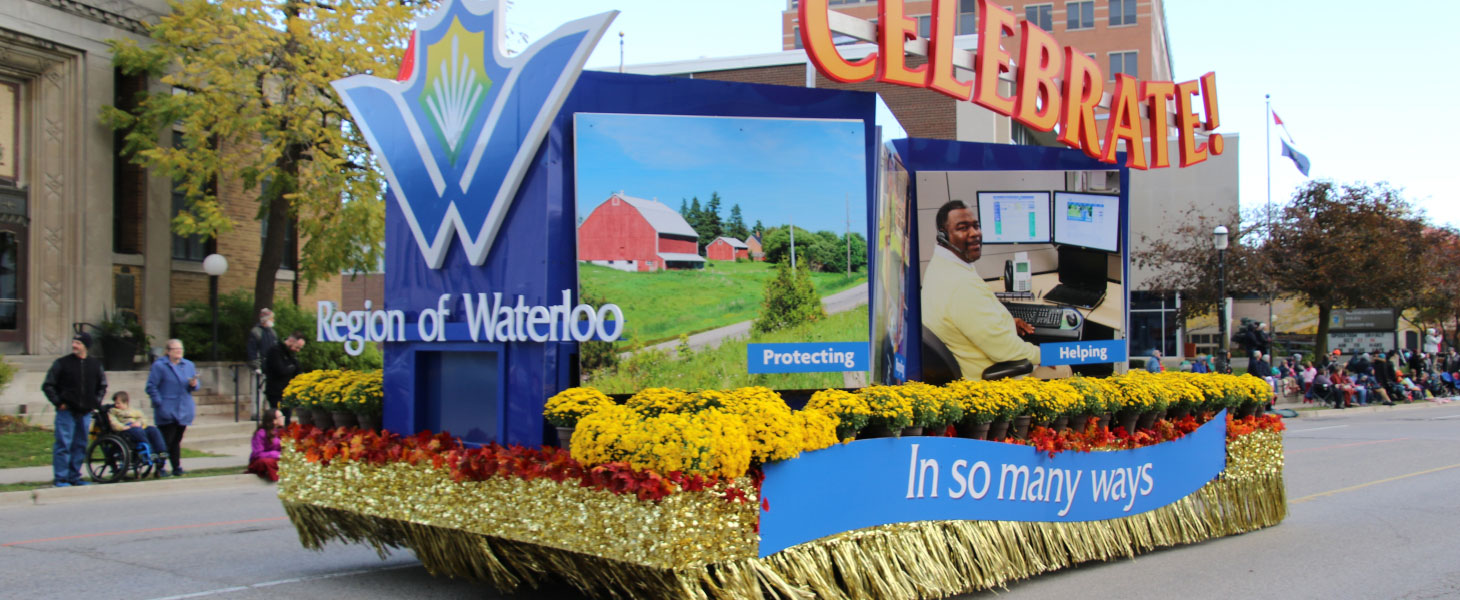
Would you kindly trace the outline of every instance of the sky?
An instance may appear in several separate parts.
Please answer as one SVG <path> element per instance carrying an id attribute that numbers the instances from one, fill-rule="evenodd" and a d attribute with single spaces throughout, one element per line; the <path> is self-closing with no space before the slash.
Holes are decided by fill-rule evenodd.
<path id="1" fill-rule="evenodd" d="M 1224 1 L 1168 0 L 1166 14 L 1175 77 L 1179 82 L 1215 70 L 1222 121 L 1219 132 L 1241 134 L 1240 199 L 1243 209 L 1261 207 L 1268 199 L 1264 94 L 1272 95 L 1272 109 L 1285 121 L 1294 146 L 1312 161 L 1311 177 L 1347 182 L 1390 182 L 1437 223 L 1460 227 L 1460 169 L 1446 165 L 1447 112 L 1460 97 L 1460 81 L 1447 68 L 1454 22 L 1460 21 L 1460 3 L 1449 0 L 1413 0 L 1389 5 L 1341 0 Z M 623 61 L 630 65 L 780 51 L 780 13 L 788 4 L 783 0 L 738 0 L 727 2 L 686 2 L 682 0 L 514 0 L 507 11 L 506 26 L 535 40 L 566 20 L 616 9 L 621 12 L 589 60 L 587 68 L 610 69 L 619 65 L 619 32 L 623 32 Z M 1288 159 L 1279 156 L 1279 128 L 1272 129 L 1271 197 L 1274 204 L 1282 205 L 1305 180 Z"/>
<path id="2" fill-rule="evenodd" d="M 583 218 L 618 190 L 633 198 L 656 199 L 677 211 L 683 199 L 697 198 L 702 208 L 716 191 L 722 199 L 721 217 L 728 220 L 732 206 L 739 204 L 745 224 L 752 227 L 758 219 L 768 228 L 790 222 L 809 231 L 829 230 L 839 234 L 849 227 L 854 231 L 866 230 L 865 135 L 863 122 L 853 121 L 589 114 L 576 116 L 576 182 L 578 213 Z"/>

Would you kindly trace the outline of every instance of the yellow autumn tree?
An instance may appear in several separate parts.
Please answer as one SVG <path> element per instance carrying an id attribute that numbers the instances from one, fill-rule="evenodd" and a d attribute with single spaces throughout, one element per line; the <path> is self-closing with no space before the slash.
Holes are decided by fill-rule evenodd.
<path id="1" fill-rule="evenodd" d="M 382 181 L 370 150 L 329 82 L 358 73 L 394 79 L 416 16 L 433 9 L 436 2 L 360 0 L 173 0 L 171 13 L 150 28 L 151 43 L 112 42 L 116 65 L 126 76 L 147 76 L 150 90 L 103 110 L 102 121 L 126 135 L 122 152 L 135 162 L 173 179 L 187 195 L 187 208 L 172 221 L 176 234 L 214 236 L 236 225 L 220 207 L 215 181 L 238 179 L 246 190 L 258 190 L 257 218 L 266 224 L 254 292 L 255 310 L 268 305 L 274 296 L 275 276 L 286 251 L 288 226 L 294 224 L 301 243 L 298 273 L 309 286 L 344 269 L 370 269 L 379 261 L 383 227 Z M 180 133 L 177 145 L 164 133 L 170 128 Z"/>

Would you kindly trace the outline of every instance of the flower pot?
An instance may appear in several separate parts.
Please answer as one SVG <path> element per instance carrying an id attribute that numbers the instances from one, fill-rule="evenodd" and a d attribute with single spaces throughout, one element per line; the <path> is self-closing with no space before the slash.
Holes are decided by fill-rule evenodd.
<path id="1" fill-rule="evenodd" d="M 903 436 L 919 436 L 923 435 L 924 427 L 909 426 L 902 429 L 900 434 Z"/>
<path id="2" fill-rule="evenodd" d="M 292 417 L 294 421 L 302 426 L 308 426 L 314 423 L 312 410 L 301 408 L 296 408 L 292 410 Z"/>
<path id="3" fill-rule="evenodd" d="M 1122 410 L 1116 414 L 1114 425 L 1125 429 L 1127 433 L 1135 433 L 1141 413 L 1136 410 Z"/>
<path id="4" fill-rule="evenodd" d="M 1069 427 L 1070 417 L 1063 415 L 1058 417 L 1057 417 L 1052 421 L 1051 426 L 1056 432 L 1062 432 Z"/>
<path id="5" fill-rule="evenodd" d="M 1110 426 L 1112 417 L 1111 413 L 1107 412 L 1105 413 L 1100 413 L 1097 417 L 1096 426 L 1097 430 L 1107 430 Z"/>
<path id="6" fill-rule="evenodd" d="M 1086 413 L 1074 416 L 1070 420 L 1069 427 L 1078 432 L 1083 432 L 1087 430 L 1092 420 L 1098 418 L 1092 414 Z"/>
<path id="7" fill-rule="evenodd" d="M 1021 415 L 1014 418 L 1012 422 L 1012 437 L 1022 440 L 1026 438 L 1029 430 L 1032 419 L 1030 415 Z"/>
<path id="8" fill-rule="evenodd" d="M 961 422 L 956 425 L 956 429 L 959 437 L 967 439 L 980 440 L 986 439 L 990 428 L 991 423 L 979 423 Z"/>
<path id="9" fill-rule="evenodd" d="M 861 430 L 857 435 L 857 439 L 869 439 L 878 438 L 895 437 L 894 432 L 886 426 L 882 425 L 868 425 Z"/>
<path id="10" fill-rule="evenodd" d="M 355 428 L 359 427 L 359 421 L 354 412 L 331 412 L 331 418 L 336 428 Z"/>
<path id="11" fill-rule="evenodd" d="M 1256 404 L 1247 403 L 1243 403 L 1236 409 L 1234 418 L 1244 418 L 1253 415 L 1256 408 Z"/>
<path id="12" fill-rule="evenodd" d="M 328 429 L 334 426 L 331 413 L 329 410 L 317 407 L 310 409 L 314 426 L 321 429 Z"/>
<path id="13" fill-rule="evenodd" d="M 990 423 L 988 434 L 985 439 L 993 441 L 1003 441 L 1007 436 L 1008 429 L 1010 424 L 1009 420 L 1000 419 Z"/>
<path id="14" fill-rule="evenodd" d="M 359 428 L 370 431 L 380 431 L 381 415 L 375 413 L 367 414 L 361 414 L 357 413 L 357 418 L 359 422 Z"/>
<path id="15" fill-rule="evenodd" d="M 1138 429 L 1151 429 L 1154 425 L 1158 411 L 1154 410 L 1148 410 L 1143 412 L 1139 413 L 1138 421 L 1136 425 Z"/>
<path id="16" fill-rule="evenodd" d="M 571 452 L 571 439 L 575 430 L 575 427 L 555 427 L 558 440 L 558 447 L 565 451 Z"/>
<path id="17" fill-rule="evenodd" d="M 1167 408 L 1167 419 L 1173 421 L 1178 421 L 1184 418 L 1190 414 L 1190 407 L 1182 407 L 1172 406 Z"/>
<path id="18" fill-rule="evenodd" d="M 1267 410 L 1267 405 L 1263 404 L 1258 404 L 1255 410 L 1254 415 L 1260 417 L 1264 416 Z"/>

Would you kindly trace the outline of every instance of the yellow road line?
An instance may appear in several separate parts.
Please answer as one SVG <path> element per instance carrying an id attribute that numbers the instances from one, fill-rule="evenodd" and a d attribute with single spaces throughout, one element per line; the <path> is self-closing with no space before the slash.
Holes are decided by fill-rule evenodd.
<path id="1" fill-rule="evenodd" d="M 1290 505 L 1298 504 L 1312 500 L 1345 492 L 1352 491 L 1375 485 L 1456 468 L 1460 468 L 1460 463 L 1449 465 L 1387 478 L 1338 489 L 1317 493 L 1291 500 Z"/>

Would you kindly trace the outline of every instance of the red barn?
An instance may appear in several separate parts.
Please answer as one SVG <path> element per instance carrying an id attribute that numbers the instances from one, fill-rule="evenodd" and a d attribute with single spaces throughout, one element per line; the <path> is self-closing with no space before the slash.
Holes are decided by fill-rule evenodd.
<path id="1" fill-rule="evenodd" d="M 750 236 L 745 242 L 750 258 L 755 261 L 764 261 L 764 253 L 759 232 Z"/>
<path id="2" fill-rule="evenodd" d="M 728 261 L 749 257 L 749 251 L 746 244 L 734 238 L 721 236 L 706 247 L 706 257 L 711 260 Z"/>
<path id="3" fill-rule="evenodd" d="M 678 212 L 657 201 L 630 197 L 619 191 L 596 207 L 578 227 L 578 260 L 626 271 L 653 271 L 663 269 L 703 268 L 705 260 L 698 253 L 698 235 Z"/>

